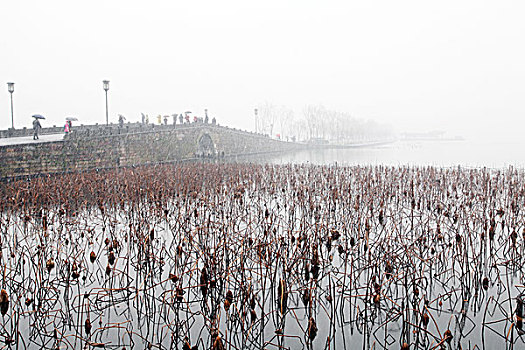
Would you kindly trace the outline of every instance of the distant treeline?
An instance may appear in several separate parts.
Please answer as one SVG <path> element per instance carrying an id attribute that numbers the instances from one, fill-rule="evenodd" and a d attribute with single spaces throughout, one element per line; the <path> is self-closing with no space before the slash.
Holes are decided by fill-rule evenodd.
<path id="1" fill-rule="evenodd" d="M 309 140 L 316 139 L 321 139 L 336 143 L 343 143 L 389 139 L 394 136 L 393 130 L 389 126 L 372 121 L 354 117 L 349 113 L 330 110 L 321 105 L 309 105 L 304 107 L 301 116 L 296 116 L 293 110 L 285 106 L 277 106 L 267 103 L 258 106 L 256 122 L 257 128 L 257 132 L 270 135 L 274 137 L 279 136 L 283 139 Z"/>

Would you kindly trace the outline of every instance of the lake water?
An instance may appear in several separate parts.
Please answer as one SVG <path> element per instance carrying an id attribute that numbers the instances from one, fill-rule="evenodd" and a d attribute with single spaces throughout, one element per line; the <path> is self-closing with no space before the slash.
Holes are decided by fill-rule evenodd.
<path id="1" fill-rule="evenodd" d="M 7 346 L 23 348 L 109 348 L 208 349 L 464 349 L 525 348 L 524 304 L 525 200 L 525 172 L 507 168 L 524 166 L 518 143 L 477 143 L 469 142 L 398 142 L 374 148 L 305 151 L 235 160 L 240 164 L 187 163 L 69 174 L 2 184 L 0 219 L 0 259 L 3 269 L 0 302 L 0 341 Z M 448 168 L 344 167 L 305 165 L 265 166 L 245 163 L 444 166 Z M 471 169 L 482 167 L 502 168 L 506 171 Z"/>
<path id="2" fill-rule="evenodd" d="M 398 141 L 387 145 L 365 148 L 344 149 L 308 150 L 261 157 L 252 157 L 243 159 L 248 161 L 267 162 L 276 164 L 297 163 L 309 163 L 321 165 L 337 164 L 342 165 L 383 165 L 440 166 L 449 167 L 453 166 L 472 167 L 505 168 L 510 166 L 525 168 L 525 155 L 523 151 L 525 144 L 520 140 L 493 141 L 489 140 L 468 140 L 466 141 Z"/>

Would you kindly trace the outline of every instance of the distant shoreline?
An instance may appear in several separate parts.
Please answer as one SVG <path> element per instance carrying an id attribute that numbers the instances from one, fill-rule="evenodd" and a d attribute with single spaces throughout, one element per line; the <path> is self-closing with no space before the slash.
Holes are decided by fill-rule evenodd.
<path id="1" fill-rule="evenodd" d="M 465 141 L 466 139 L 462 136 L 456 136 L 454 137 L 408 137 L 400 138 L 399 141 Z"/>

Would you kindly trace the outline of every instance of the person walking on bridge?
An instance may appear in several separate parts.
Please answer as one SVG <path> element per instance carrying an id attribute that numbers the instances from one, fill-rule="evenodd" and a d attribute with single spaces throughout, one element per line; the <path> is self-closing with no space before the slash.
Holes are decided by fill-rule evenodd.
<path id="1" fill-rule="evenodd" d="M 35 118 L 34 117 L 33 124 L 33 128 L 34 132 L 33 135 L 33 140 L 38 140 L 39 138 L 39 132 L 42 126 L 41 125 L 39 119 Z"/>
<path id="2" fill-rule="evenodd" d="M 67 120 L 64 126 L 64 131 L 67 136 L 72 130 L 71 129 L 71 125 L 72 127 L 71 121 Z"/>

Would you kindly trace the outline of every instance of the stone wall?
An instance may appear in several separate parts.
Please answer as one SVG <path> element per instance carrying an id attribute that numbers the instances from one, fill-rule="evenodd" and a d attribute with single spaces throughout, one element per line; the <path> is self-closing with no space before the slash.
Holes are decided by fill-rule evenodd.
<path id="1" fill-rule="evenodd" d="M 12 145 L 0 147 L 0 177 L 4 178 L 47 173 L 54 173 L 120 166 L 128 166 L 186 160 L 202 157 L 224 157 L 249 154 L 286 151 L 300 148 L 299 144 L 280 141 L 261 135 L 210 124 L 190 124 L 173 126 L 137 126 L 133 128 L 104 127 L 98 128 L 78 128 L 63 141 L 42 143 Z"/>

